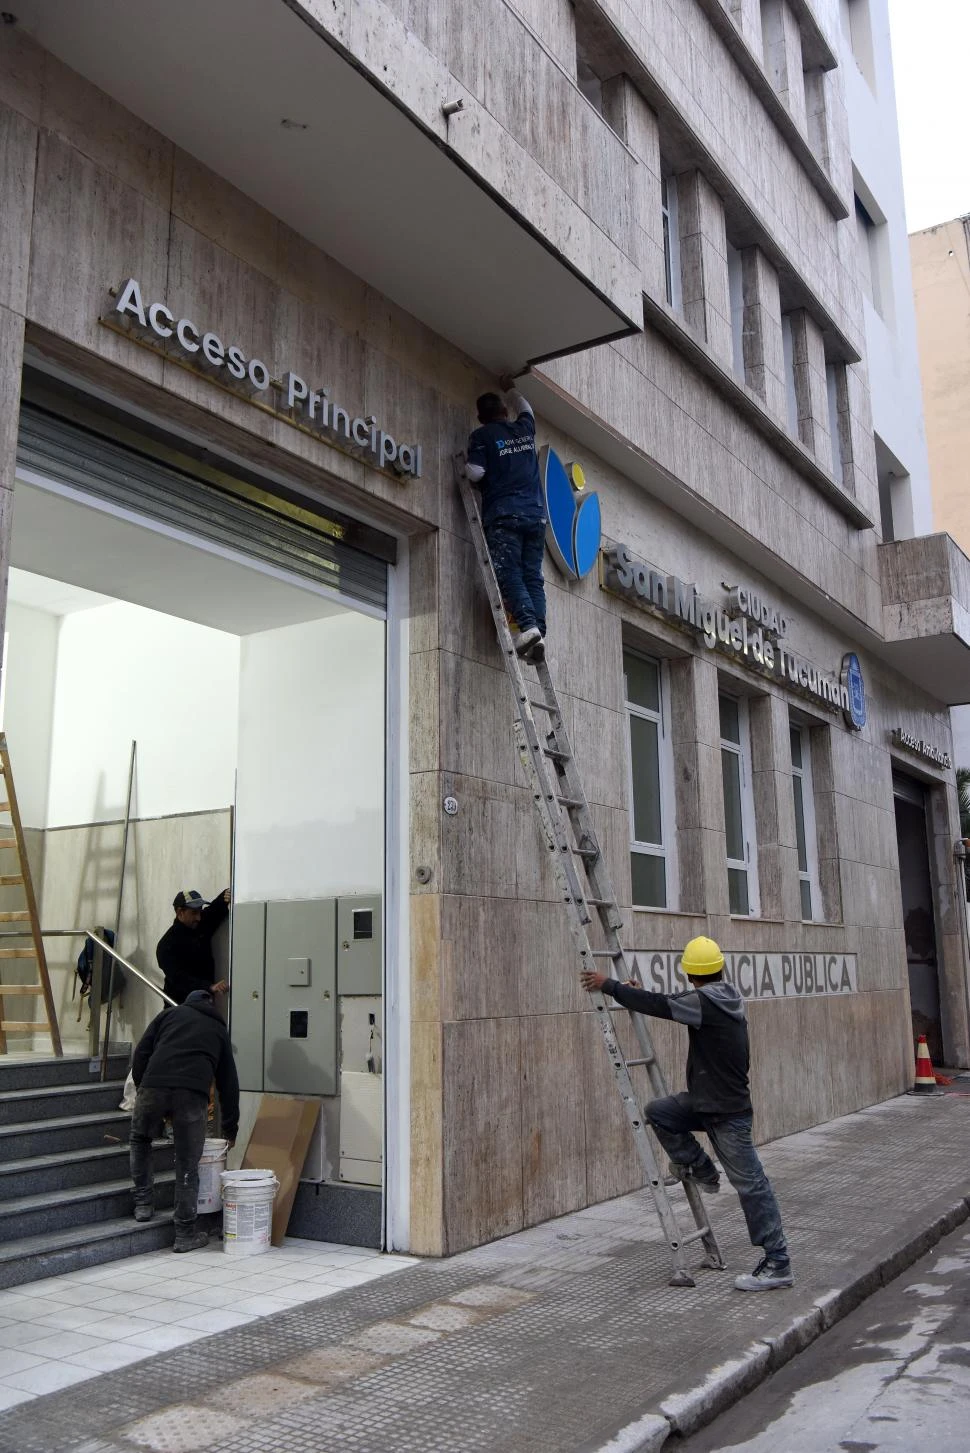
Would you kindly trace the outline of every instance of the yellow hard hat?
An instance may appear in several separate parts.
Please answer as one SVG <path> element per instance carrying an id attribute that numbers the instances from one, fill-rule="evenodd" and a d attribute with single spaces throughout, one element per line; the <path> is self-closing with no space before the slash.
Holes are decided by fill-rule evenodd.
<path id="1" fill-rule="evenodd" d="M 692 976 L 714 975 L 724 967 L 724 956 L 717 943 L 711 937 L 699 936 L 691 940 L 685 947 L 682 957 L 682 967 L 685 974 Z"/>

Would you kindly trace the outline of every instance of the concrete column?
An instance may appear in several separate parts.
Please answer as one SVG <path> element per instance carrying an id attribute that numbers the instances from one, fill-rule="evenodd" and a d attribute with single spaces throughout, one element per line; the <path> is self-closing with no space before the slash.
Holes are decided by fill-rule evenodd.
<path id="1" fill-rule="evenodd" d="M 728 0 L 728 8 L 739 31 L 750 47 L 757 54 L 762 54 L 762 25 L 760 0 Z"/>
<path id="2" fill-rule="evenodd" d="M 784 422 L 787 414 L 787 399 L 779 285 L 777 274 L 759 247 L 750 247 L 742 252 L 742 266 L 744 309 L 743 338 L 746 382 L 762 399 L 773 416 Z"/>
<path id="3" fill-rule="evenodd" d="M 683 311 L 686 321 L 707 344 L 713 354 L 729 369 L 733 370 L 733 352 L 725 222 L 723 203 L 701 172 L 695 171 L 677 176 Z"/>
<path id="4" fill-rule="evenodd" d="M 788 706 L 782 697 L 769 695 L 751 700 L 749 705 L 752 761 L 752 777 L 762 918 L 796 921 L 801 919 L 791 766 Z"/>
<path id="5" fill-rule="evenodd" d="M 832 147 L 830 131 L 829 100 L 829 90 L 826 72 L 817 67 L 804 73 L 804 80 L 806 115 L 806 132 L 810 147 L 825 170 L 829 171 L 832 158 Z"/>
<path id="6" fill-rule="evenodd" d="M 657 115 L 643 98 L 627 76 L 619 75 L 603 82 L 603 113 L 605 118 L 638 159 L 634 216 L 636 256 L 643 272 L 643 291 L 660 301 L 665 298 L 665 277 L 661 199 L 661 181 L 659 127 Z"/>
<path id="7" fill-rule="evenodd" d="M 800 28 L 787 0 L 764 0 L 761 6 L 763 37 L 763 53 L 765 69 L 774 88 L 801 130 L 806 132 L 806 103 Z"/>
<path id="8" fill-rule="evenodd" d="M 797 405 L 799 438 L 823 468 L 830 470 L 832 461 L 828 419 L 828 405 L 824 340 L 821 330 L 812 317 L 803 309 L 791 314 L 795 390 Z"/>
<path id="9" fill-rule="evenodd" d="M 701 657 L 687 657 L 671 663 L 672 733 L 676 796 L 676 808 L 681 911 L 725 916 L 729 913 L 722 781 L 720 760 L 717 670 L 712 662 Z"/>

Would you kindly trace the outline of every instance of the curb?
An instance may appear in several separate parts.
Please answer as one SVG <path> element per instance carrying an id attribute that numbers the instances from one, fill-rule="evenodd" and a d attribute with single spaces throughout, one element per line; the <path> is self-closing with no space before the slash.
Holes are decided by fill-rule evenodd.
<path id="1" fill-rule="evenodd" d="M 599 1446 L 595 1453 L 660 1453 L 670 1437 L 691 1435 L 732 1406 L 861 1304 L 875 1292 L 892 1282 L 953 1230 L 970 1218 L 970 1197 L 962 1197 L 928 1224 L 855 1274 L 844 1286 L 820 1295 L 809 1309 L 794 1316 L 787 1326 L 770 1336 L 756 1339 L 738 1358 L 717 1366 L 698 1387 L 668 1397 L 652 1412 L 619 1430 L 610 1441 Z"/>

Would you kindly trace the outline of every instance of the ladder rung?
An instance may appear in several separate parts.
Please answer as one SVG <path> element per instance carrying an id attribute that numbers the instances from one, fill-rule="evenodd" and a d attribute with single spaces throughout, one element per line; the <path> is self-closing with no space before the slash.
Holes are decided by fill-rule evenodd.
<path id="1" fill-rule="evenodd" d="M 4 838 L 0 839 L 0 850 L 4 849 L 11 850 L 17 850 L 18 846 L 16 838 Z"/>
<path id="2" fill-rule="evenodd" d="M 0 875 L 0 886 L 9 886 L 22 885 L 24 881 L 23 875 Z"/>
<path id="3" fill-rule="evenodd" d="M 7 1032 L 13 1031 L 18 1032 L 40 1032 L 49 1033 L 51 1028 L 49 1021 L 10 1021 L 2 1020 L 0 1024 L 0 1030 Z"/>
<path id="4" fill-rule="evenodd" d="M 533 698 L 528 698 L 530 705 L 535 709 L 543 710 L 552 713 L 558 713 L 560 709 L 557 704 Z"/>
<path id="5" fill-rule="evenodd" d="M 0 983 L 0 998 L 7 996 L 42 994 L 44 991 L 42 985 L 9 985 L 5 983 Z"/>
<path id="6" fill-rule="evenodd" d="M 711 1226 L 708 1224 L 686 1234 L 681 1237 L 681 1244 L 686 1245 L 699 1240 L 711 1234 Z"/>
<path id="7" fill-rule="evenodd" d="M 574 847 L 570 850 L 577 856 L 586 859 L 594 859 L 602 855 L 599 848 L 581 847 Z"/>
<path id="8" fill-rule="evenodd" d="M 24 911 L 4 912 L 0 912 L 0 923 L 21 922 L 30 922 L 30 913 L 24 909 Z"/>
<path id="9" fill-rule="evenodd" d="M 625 958 L 625 952 L 620 948 L 615 950 L 590 950 L 591 956 L 595 958 L 608 958 L 615 961 Z"/>
<path id="10" fill-rule="evenodd" d="M 591 907 L 602 908 L 618 907 L 613 900 L 600 899 L 588 896 L 585 900 L 586 904 Z"/>
<path id="11" fill-rule="evenodd" d="M 585 805 L 581 799 L 563 796 L 557 794 L 556 799 L 560 804 L 569 808 L 581 808 Z"/>
<path id="12" fill-rule="evenodd" d="M 639 1058 L 626 1060 L 627 1069 L 642 1066 L 647 1066 L 655 1062 L 655 1058 L 651 1056 L 650 1058 Z"/>
<path id="13" fill-rule="evenodd" d="M 34 959 L 36 956 L 34 949 L 0 949 L 0 960 L 23 959 Z"/>
<path id="14" fill-rule="evenodd" d="M 571 754 L 554 747 L 543 746 L 542 750 L 545 755 L 553 759 L 565 762 L 571 760 Z"/>
<path id="15" fill-rule="evenodd" d="M 0 801 L 0 813 L 9 813 L 10 809 L 10 805 L 9 801 Z"/>

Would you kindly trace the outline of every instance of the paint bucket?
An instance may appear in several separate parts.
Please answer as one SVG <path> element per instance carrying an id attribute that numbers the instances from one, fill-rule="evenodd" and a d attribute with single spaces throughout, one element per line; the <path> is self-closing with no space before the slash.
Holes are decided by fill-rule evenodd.
<path id="1" fill-rule="evenodd" d="M 209 1214 L 219 1212 L 222 1206 L 220 1177 L 225 1168 L 228 1148 L 228 1141 L 224 1139 L 205 1139 L 199 1166 L 199 1183 L 197 1209 L 198 1214 Z"/>
<path id="2" fill-rule="evenodd" d="M 253 1170 L 223 1171 L 221 1175 L 223 1210 L 223 1249 L 226 1254 L 239 1257 L 248 1257 L 268 1251 L 271 1241 L 273 1204 L 279 1183 L 272 1170 Z"/>

